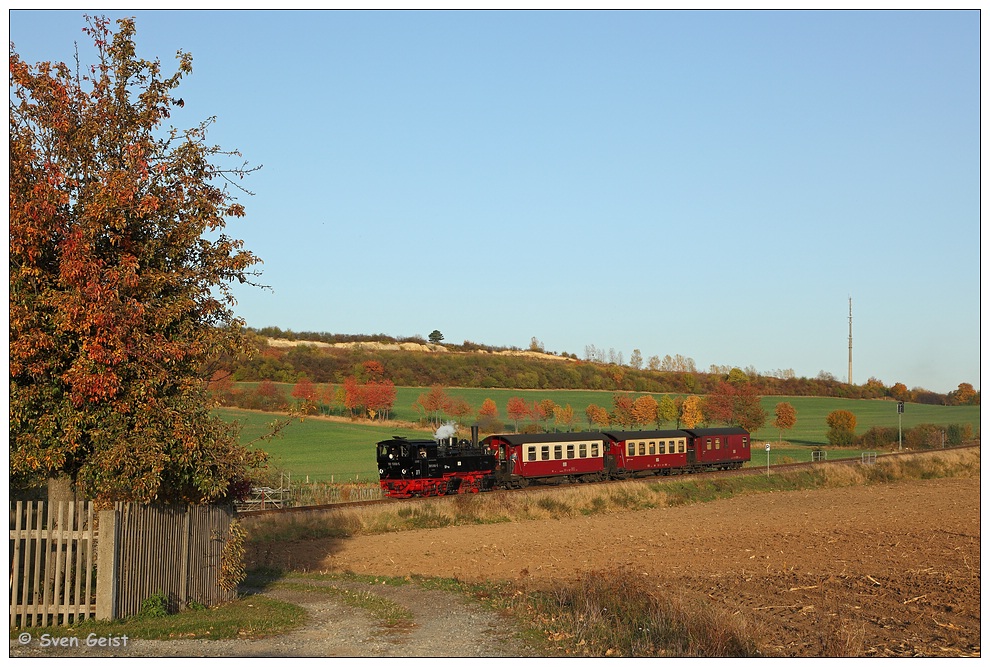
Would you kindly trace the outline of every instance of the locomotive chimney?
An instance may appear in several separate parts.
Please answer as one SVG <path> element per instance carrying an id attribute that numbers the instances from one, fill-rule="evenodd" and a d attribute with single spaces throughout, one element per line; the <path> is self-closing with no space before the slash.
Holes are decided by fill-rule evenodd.
<path id="1" fill-rule="evenodd" d="M 479 439 L 479 424 L 475 424 L 471 426 L 471 443 L 473 448 L 477 448 Z"/>

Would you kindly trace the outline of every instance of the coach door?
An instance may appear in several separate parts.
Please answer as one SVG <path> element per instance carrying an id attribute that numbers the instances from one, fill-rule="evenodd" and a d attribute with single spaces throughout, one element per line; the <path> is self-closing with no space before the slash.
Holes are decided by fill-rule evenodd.
<path id="1" fill-rule="evenodd" d="M 696 445 L 701 439 L 691 436 L 690 435 L 687 439 L 687 465 L 691 466 L 697 464 L 696 451 Z"/>

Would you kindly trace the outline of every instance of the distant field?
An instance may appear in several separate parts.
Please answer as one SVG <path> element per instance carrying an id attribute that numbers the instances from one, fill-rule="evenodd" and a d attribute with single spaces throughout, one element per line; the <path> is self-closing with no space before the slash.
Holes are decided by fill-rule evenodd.
<path id="1" fill-rule="evenodd" d="M 377 481 L 377 469 L 373 445 L 380 440 L 403 434 L 423 435 L 423 431 L 412 431 L 362 422 L 340 422 L 308 417 L 302 421 L 296 420 L 273 442 L 254 445 L 269 452 L 273 465 L 292 474 L 293 480 L 330 481 Z M 765 441 L 771 443 L 771 464 L 784 460 L 809 461 L 813 449 L 826 448 L 829 459 L 859 457 L 860 450 L 827 448 L 825 416 L 836 409 L 848 410 L 857 416 L 857 435 L 874 426 L 897 427 L 896 402 L 807 397 L 765 397 L 762 402 L 772 421 L 775 404 L 784 401 L 791 403 L 797 411 L 797 425 L 783 436 L 789 445 L 777 446 L 778 432 L 770 426 L 753 434 L 754 449 L 752 465 L 766 465 Z M 449 396 L 463 398 L 476 410 L 487 397 L 498 404 L 501 419 L 511 429 L 512 423 L 505 415 L 505 404 L 511 396 L 520 396 L 530 402 L 548 398 L 561 405 L 570 404 L 575 412 L 574 430 L 587 429 L 584 409 L 593 402 L 610 409 L 613 392 L 476 389 L 446 389 Z M 945 424 L 971 424 L 976 435 L 980 432 L 980 406 L 939 406 L 907 404 L 901 425 L 905 428 L 924 423 Z M 258 437 L 275 415 L 226 408 L 219 411 L 224 418 L 242 423 L 242 442 L 249 442 Z M 394 416 L 397 420 L 416 421 L 420 415 L 413 406 L 418 396 L 426 390 L 422 388 L 398 388 Z M 466 427 L 461 431 L 461 437 L 470 437 Z M 287 394 L 292 385 L 285 385 Z"/>
<path id="2" fill-rule="evenodd" d="M 374 449 L 375 442 L 408 432 L 374 426 L 329 421 L 316 418 L 296 419 L 275 439 L 269 442 L 259 442 L 250 446 L 269 453 L 271 466 L 280 471 L 290 473 L 293 482 L 308 481 L 344 481 L 377 482 L 378 478 Z M 273 414 L 225 408 L 217 411 L 226 420 L 242 424 L 241 439 L 245 444 L 268 432 L 267 426 L 277 417 Z"/>

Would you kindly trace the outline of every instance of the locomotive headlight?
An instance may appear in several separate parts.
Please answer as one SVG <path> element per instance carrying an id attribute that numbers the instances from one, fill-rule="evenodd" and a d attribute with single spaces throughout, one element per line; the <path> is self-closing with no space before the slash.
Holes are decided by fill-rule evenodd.
<path id="1" fill-rule="evenodd" d="M 406 474 L 407 472 L 407 470 L 406 469 L 402 469 L 401 472 L 402 474 Z"/>
<path id="2" fill-rule="evenodd" d="M 379 471 L 380 475 L 384 474 L 385 473 L 384 469 L 381 469 L 380 467 Z"/>

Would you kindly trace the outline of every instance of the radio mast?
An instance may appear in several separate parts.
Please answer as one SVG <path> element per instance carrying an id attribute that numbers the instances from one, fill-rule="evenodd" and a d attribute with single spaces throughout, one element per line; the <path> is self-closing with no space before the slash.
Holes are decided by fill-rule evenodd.
<path id="1" fill-rule="evenodd" d="M 852 382 L 853 356 L 852 349 L 853 351 L 852 325 L 852 300 L 850 295 L 849 300 L 849 327 L 848 350 L 848 382 L 851 386 Z"/>

